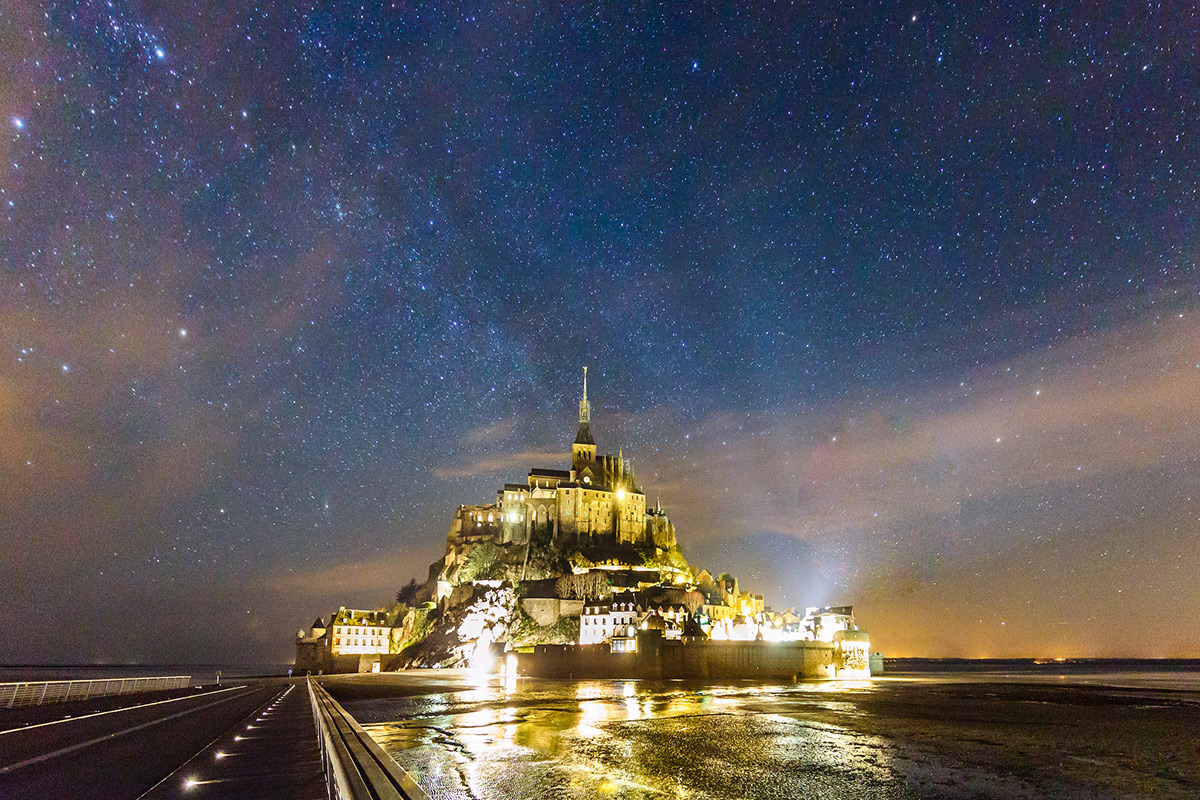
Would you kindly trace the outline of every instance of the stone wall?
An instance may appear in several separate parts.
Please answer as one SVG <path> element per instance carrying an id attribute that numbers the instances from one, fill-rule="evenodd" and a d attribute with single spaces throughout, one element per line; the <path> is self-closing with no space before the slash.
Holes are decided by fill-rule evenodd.
<path id="1" fill-rule="evenodd" d="M 298 645 L 295 669 L 298 675 L 342 674 L 378 671 L 375 665 L 387 657 L 376 654 L 357 654 L 333 656 L 328 648 L 315 648 L 307 647 L 302 650 Z"/>
<path id="2" fill-rule="evenodd" d="M 521 600 L 522 609 L 530 616 L 537 625 L 547 627 L 557 624 L 564 617 L 578 617 L 582 615 L 583 601 L 557 598 L 538 598 L 528 597 Z"/>
<path id="3" fill-rule="evenodd" d="M 531 653 L 517 653 L 517 674 L 530 677 L 569 678 L 750 679 L 791 681 L 835 677 L 835 650 L 831 643 L 820 642 L 708 641 L 685 642 L 665 640 L 655 631 L 639 632 L 637 653 L 611 653 L 608 645 L 540 645 Z"/>

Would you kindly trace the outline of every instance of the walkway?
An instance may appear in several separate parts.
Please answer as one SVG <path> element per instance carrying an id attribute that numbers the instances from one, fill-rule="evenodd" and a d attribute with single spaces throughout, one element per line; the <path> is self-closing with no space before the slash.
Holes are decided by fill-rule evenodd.
<path id="1" fill-rule="evenodd" d="M 240 800 L 275 798 L 291 800 L 326 800 L 326 790 L 310 702 L 304 684 L 293 684 L 274 695 L 258 709 L 222 735 L 143 796 L 147 800 L 170 798 Z"/>
<path id="2" fill-rule="evenodd" d="M 304 682 L 270 681 L 208 689 L 172 698 L 125 696 L 123 708 L 95 709 L 95 702 L 59 704 L 60 717 L 33 723 L 24 712 L 0 711 L 0 799 L 17 800 L 69 797 L 73 800 L 135 800 L 139 798 L 254 798 L 258 800 L 324 800 L 326 793 L 310 701 Z"/>

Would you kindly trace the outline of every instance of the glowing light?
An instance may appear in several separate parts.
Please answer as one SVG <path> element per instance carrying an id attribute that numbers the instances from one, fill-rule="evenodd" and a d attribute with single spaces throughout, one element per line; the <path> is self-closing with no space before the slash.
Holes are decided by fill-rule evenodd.
<path id="1" fill-rule="evenodd" d="M 616 497 L 618 501 L 624 500 L 626 494 L 624 488 L 619 488 L 616 493 Z"/>
<path id="2" fill-rule="evenodd" d="M 471 671 L 479 675 L 486 675 L 491 673 L 495 668 L 494 660 L 491 654 L 491 648 L 492 640 L 489 631 L 485 629 L 479 636 L 471 660 Z"/>
<path id="3" fill-rule="evenodd" d="M 190 790 L 200 783 L 200 781 L 194 777 L 190 777 L 184 781 L 184 790 Z"/>
<path id="4" fill-rule="evenodd" d="M 511 694 L 515 692 L 516 688 L 518 673 L 518 659 L 515 653 L 509 652 L 506 657 L 504 666 L 505 688 L 506 694 Z"/>
<path id="5" fill-rule="evenodd" d="M 158 59 L 161 60 L 165 59 L 165 52 L 160 46 L 155 49 L 155 54 Z"/>
<path id="6" fill-rule="evenodd" d="M 70 369 L 68 364 L 62 364 L 62 368 L 61 366 L 63 372 L 69 372 Z"/>
<path id="7" fill-rule="evenodd" d="M 181 338 L 186 338 L 188 334 L 188 332 L 186 328 L 180 328 L 178 333 Z"/>
<path id="8" fill-rule="evenodd" d="M 216 759 L 220 759 L 225 758 L 227 754 L 223 751 L 218 751 L 215 755 Z"/>
<path id="9" fill-rule="evenodd" d="M 13 126 L 19 130 L 24 129 L 25 125 L 24 120 L 19 117 L 13 117 L 12 122 Z"/>

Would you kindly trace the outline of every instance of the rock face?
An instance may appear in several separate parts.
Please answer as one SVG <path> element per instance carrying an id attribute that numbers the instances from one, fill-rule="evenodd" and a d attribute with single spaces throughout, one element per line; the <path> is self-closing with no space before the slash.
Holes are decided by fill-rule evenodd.
<path id="1" fill-rule="evenodd" d="M 433 630 L 424 639 L 401 652 L 390 668 L 408 667 L 469 666 L 495 642 L 507 641 L 516 608 L 516 594 L 510 586 L 481 584 L 465 584 L 459 587 L 461 603 L 447 607 L 436 621 Z"/>

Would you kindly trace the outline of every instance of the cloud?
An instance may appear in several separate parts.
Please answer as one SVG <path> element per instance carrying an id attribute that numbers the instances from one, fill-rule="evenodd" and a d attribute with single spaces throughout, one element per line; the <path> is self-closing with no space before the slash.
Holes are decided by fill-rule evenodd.
<path id="1" fill-rule="evenodd" d="M 444 479 L 472 477 L 497 473 L 512 473 L 508 477 L 512 479 L 524 476 L 530 467 L 544 465 L 550 468 L 560 468 L 566 458 L 565 454 L 561 452 L 535 451 L 523 451 L 512 453 L 481 457 L 476 460 L 454 466 L 441 467 L 434 470 L 434 476 Z"/>
<path id="2" fill-rule="evenodd" d="M 416 576 L 423 581 L 429 565 L 420 562 L 407 552 L 398 552 L 352 562 L 304 569 L 292 568 L 278 570 L 264 577 L 259 583 L 263 591 L 274 597 L 301 598 L 306 605 L 323 598 L 369 596 L 373 607 L 380 603 L 390 601 L 390 596 L 380 596 L 381 586 L 385 591 L 399 589 L 409 577 Z"/>
<path id="3" fill-rule="evenodd" d="M 939 515 L 957 513 L 964 501 L 1052 486 L 1070 488 L 1092 481 L 1177 464 L 1200 450 L 1200 329 L 1191 318 L 1153 319 L 1008 361 L 982 375 L 967 377 L 925 397 L 844 406 L 755 417 L 722 414 L 709 418 L 689 439 L 702 444 L 667 461 L 652 460 L 652 470 L 666 478 L 655 485 L 676 509 L 713 508 L 712 524 L 698 526 L 742 533 L 763 528 L 814 539 L 844 531 L 908 524 Z"/>
<path id="4" fill-rule="evenodd" d="M 462 445 L 470 447 L 503 441 L 512 438 L 518 423 L 518 418 L 510 418 L 495 422 L 491 424 L 470 429 L 462 438 Z"/>
<path id="5" fill-rule="evenodd" d="M 717 413 L 690 429 L 683 445 L 639 460 L 638 471 L 651 494 L 661 493 L 686 551 L 702 556 L 708 565 L 763 581 L 753 588 L 778 607 L 821 602 L 856 602 L 880 645 L 898 655 L 1195 654 L 1197 643 L 1172 621 L 1200 614 L 1200 602 L 1187 584 L 1200 562 L 1188 542 L 1200 528 L 1200 335 L 1195 311 L 1150 316 L 1011 359 L 935 387 L 882 400 L 855 398 L 825 406 L 745 414 Z M 780 534 L 804 543 L 798 551 L 780 545 Z"/>

